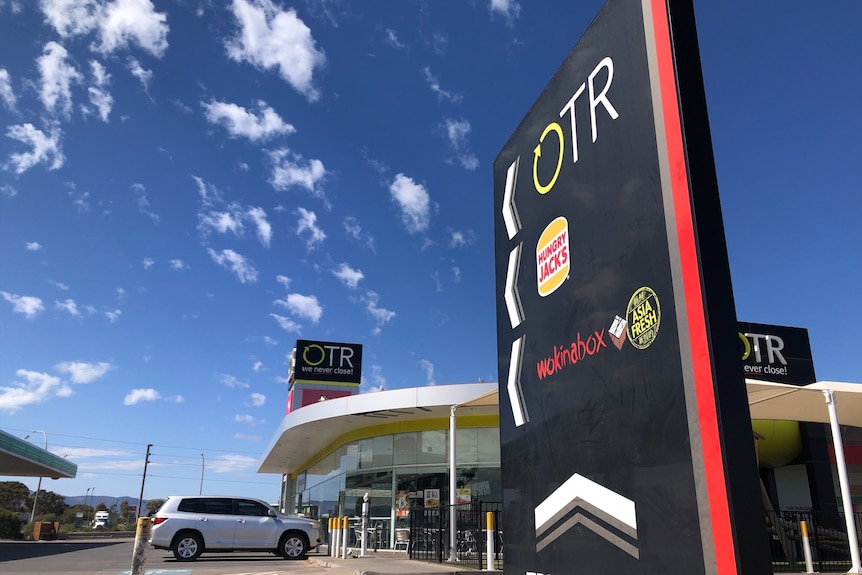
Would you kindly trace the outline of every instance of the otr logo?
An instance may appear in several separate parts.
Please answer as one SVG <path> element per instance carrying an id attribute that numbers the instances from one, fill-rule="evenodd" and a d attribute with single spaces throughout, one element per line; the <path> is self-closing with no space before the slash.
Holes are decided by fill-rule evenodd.
<path id="1" fill-rule="evenodd" d="M 753 352 L 754 354 L 754 361 L 757 363 L 763 363 L 763 352 L 766 352 L 767 363 L 772 364 L 777 360 L 783 365 L 787 366 L 787 362 L 782 353 L 785 344 L 781 337 L 773 335 L 750 333 L 738 333 L 743 345 L 743 352 L 742 357 L 743 361 L 747 361 Z"/>
<path id="2" fill-rule="evenodd" d="M 343 367 L 347 365 L 351 368 L 353 368 L 352 358 L 354 354 L 354 350 L 349 347 L 330 345 L 310 344 L 303 349 L 302 356 L 305 363 L 310 366 L 314 367 L 319 366 L 329 357 L 327 367 L 335 367 L 335 362 L 337 358 L 337 367 Z"/>

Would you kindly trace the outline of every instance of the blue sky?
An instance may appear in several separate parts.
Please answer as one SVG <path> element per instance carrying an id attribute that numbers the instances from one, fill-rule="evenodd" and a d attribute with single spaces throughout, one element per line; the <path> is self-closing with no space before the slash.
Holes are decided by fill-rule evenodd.
<path id="1" fill-rule="evenodd" d="M 600 8 L 601 2 L 482 0 L 458 2 L 307 0 L 298 1 L 0 0 L 0 426 L 11 434 L 46 431 L 50 450 L 78 463 L 78 478 L 43 485 L 63 495 L 138 495 L 147 443 L 153 446 L 144 498 L 199 491 L 203 463 L 205 493 L 242 493 L 276 501 L 280 477 L 256 474 L 257 463 L 285 413 L 287 356 L 297 339 L 361 343 L 364 347 L 362 391 L 496 379 L 492 161 Z M 848 0 L 817 5 L 795 0 L 781 3 L 695 2 L 704 74 L 738 318 L 743 321 L 808 328 L 818 379 L 862 382 L 862 225 L 862 76 L 860 72 L 862 4 Z"/>

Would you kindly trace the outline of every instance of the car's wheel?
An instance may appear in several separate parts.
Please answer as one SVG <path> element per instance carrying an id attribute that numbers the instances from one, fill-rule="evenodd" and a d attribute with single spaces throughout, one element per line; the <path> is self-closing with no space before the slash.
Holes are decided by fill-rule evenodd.
<path id="1" fill-rule="evenodd" d="M 176 537 L 172 546 L 172 552 L 177 561 L 194 561 L 200 556 L 203 550 L 203 543 L 200 535 L 193 533 L 183 533 Z"/>
<path id="2" fill-rule="evenodd" d="M 309 548 L 309 544 L 304 534 L 297 532 L 288 532 L 281 537 L 278 550 L 283 558 L 293 560 L 305 558 Z"/>

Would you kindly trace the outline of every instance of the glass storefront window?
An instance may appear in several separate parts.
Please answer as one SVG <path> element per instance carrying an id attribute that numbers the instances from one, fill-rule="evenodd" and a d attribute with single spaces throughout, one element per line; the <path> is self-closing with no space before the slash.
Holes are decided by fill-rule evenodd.
<path id="1" fill-rule="evenodd" d="M 498 428 L 477 428 L 478 444 L 478 451 L 476 461 L 484 463 L 496 463 L 498 467 L 501 461 L 500 450 L 500 437 Z"/>
<path id="2" fill-rule="evenodd" d="M 448 444 L 448 431 L 438 430 L 426 431 L 421 432 L 421 448 L 417 457 L 417 463 L 422 464 L 428 464 L 443 463 L 447 462 Z"/>
<path id="3" fill-rule="evenodd" d="M 373 450 L 372 465 L 374 468 L 387 467 L 391 467 L 393 463 L 393 435 L 386 435 L 373 438 Z"/>
<path id="4" fill-rule="evenodd" d="M 475 464 L 478 460 L 478 433 L 476 428 L 468 428 L 466 429 L 457 429 L 456 436 L 456 461 L 458 464 L 467 463 L 471 463 Z"/>
<path id="5" fill-rule="evenodd" d="M 418 434 L 415 432 L 396 434 L 394 437 L 394 465 L 409 465 L 416 464 L 417 460 L 418 446 Z"/>

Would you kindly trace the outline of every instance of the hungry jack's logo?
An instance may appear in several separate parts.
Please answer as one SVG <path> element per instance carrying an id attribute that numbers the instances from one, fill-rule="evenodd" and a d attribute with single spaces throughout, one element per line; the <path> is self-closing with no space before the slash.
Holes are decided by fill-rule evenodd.
<path id="1" fill-rule="evenodd" d="M 568 278 L 570 267 L 570 252 L 568 223 L 565 217 L 557 217 L 543 231 L 537 243 L 536 252 L 538 294 L 544 298 L 557 290 Z"/>

